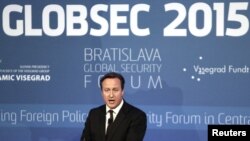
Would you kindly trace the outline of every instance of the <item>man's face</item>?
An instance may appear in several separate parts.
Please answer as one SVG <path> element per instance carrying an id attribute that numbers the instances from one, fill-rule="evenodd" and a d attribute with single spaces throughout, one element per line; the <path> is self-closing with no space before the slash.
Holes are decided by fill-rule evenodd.
<path id="1" fill-rule="evenodd" d="M 123 97 L 124 92 L 121 87 L 121 83 L 119 79 L 117 78 L 109 78 L 105 79 L 102 83 L 102 94 L 104 101 L 109 108 L 113 109 L 117 107 L 121 102 Z"/>

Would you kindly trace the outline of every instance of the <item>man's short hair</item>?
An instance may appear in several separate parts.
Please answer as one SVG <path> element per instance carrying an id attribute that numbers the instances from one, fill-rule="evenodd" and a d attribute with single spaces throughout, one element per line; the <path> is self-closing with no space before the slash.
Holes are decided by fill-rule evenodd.
<path id="1" fill-rule="evenodd" d="M 102 83 L 105 79 L 110 78 L 118 78 L 120 81 L 121 82 L 121 86 L 122 90 L 124 89 L 125 81 L 124 77 L 120 74 L 115 72 L 108 72 L 110 73 L 106 73 L 100 80 L 100 86 L 102 90 Z"/>

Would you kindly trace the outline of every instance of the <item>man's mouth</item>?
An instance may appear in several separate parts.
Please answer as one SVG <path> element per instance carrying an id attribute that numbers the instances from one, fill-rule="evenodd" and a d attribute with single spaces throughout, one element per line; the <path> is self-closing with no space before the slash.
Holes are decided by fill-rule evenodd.
<path id="1" fill-rule="evenodd" d="M 116 100 L 108 100 L 110 104 L 113 104 L 115 101 Z"/>

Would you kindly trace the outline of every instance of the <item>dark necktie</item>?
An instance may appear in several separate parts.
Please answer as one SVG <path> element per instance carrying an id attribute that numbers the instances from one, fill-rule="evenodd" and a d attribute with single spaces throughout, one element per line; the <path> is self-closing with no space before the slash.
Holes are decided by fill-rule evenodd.
<path id="1" fill-rule="evenodd" d="M 110 129 L 110 127 L 113 122 L 113 110 L 110 110 L 108 111 L 110 115 L 110 119 L 109 117 L 108 122 L 107 132 L 106 132 L 107 134 Z"/>

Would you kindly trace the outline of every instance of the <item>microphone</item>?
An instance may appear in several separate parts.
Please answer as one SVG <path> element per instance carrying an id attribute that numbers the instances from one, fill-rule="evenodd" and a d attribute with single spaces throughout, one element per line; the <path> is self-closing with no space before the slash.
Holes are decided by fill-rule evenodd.
<path id="1" fill-rule="evenodd" d="M 113 120 L 114 119 L 110 118 L 109 117 L 108 122 L 109 125 L 112 124 Z"/>
<path id="2" fill-rule="evenodd" d="M 108 125 L 112 124 L 113 120 L 113 110 L 109 110 L 110 118 L 108 120 Z"/>

